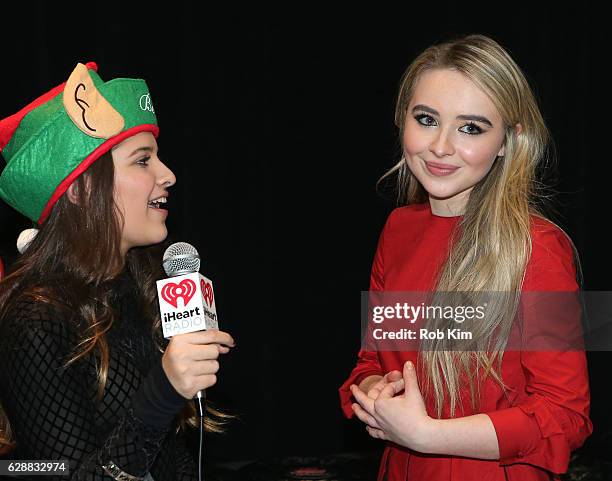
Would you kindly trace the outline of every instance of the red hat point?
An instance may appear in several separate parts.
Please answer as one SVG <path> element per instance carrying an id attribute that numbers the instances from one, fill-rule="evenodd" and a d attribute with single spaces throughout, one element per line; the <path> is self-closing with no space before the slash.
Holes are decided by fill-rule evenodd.
<path id="1" fill-rule="evenodd" d="M 0 153 L 10 141 L 14 133 L 25 116 L 33 110 L 52 99 L 63 91 L 66 83 L 66 82 L 52 89 L 32 102 L 15 114 L 0 121 Z M 96 62 L 87 62 L 86 67 L 90 70 L 97 71 L 98 68 Z"/>

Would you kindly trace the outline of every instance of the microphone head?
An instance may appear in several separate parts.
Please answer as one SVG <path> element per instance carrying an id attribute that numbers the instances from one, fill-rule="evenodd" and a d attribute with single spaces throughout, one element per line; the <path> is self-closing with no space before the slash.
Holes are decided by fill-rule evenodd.
<path id="1" fill-rule="evenodd" d="M 166 274 L 170 277 L 196 272 L 198 272 L 200 267 L 200 258 L 197 250 L 190 244 L 183 242 L 178 242 L 169 246 L 164 253 L 163 258 L 163 267 Z"/>

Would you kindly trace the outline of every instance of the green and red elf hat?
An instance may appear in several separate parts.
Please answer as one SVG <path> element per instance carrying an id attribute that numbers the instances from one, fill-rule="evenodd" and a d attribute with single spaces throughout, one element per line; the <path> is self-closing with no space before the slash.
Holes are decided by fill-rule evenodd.
<path id="1" fill-rule="evenodd" d="M 17 210 L 40 225 L 49 215 L 53 206 L 77 177 L 85 171 L 94 161 L 124 140 L 138 133 L 147 131 L 158 137 L 159 130 L 148 87 L 143 79 L 119 78 L 104 82 L 97 73 L 97 65 L 93 62 L 85 64 L 78 64 L 67 81 L 41 96 L 15 114 L 0 121 L 0 149 L 7 164 L 0 176 L 0 197 Z"/>

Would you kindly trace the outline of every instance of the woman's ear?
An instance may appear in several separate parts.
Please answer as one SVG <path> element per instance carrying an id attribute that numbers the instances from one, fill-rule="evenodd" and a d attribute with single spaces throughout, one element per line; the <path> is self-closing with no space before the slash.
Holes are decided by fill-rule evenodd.
<path id="1" fill-rule="evenodd" d="M 77 191 L 78 189 L 76 186 L 76 182 L 73 182 L 68 188 L 66 192 L 66 196 L 67 195 L 70 202 L 76 205 L 78 205 L 78 195 Z"/>
<path id="2" fill-rule="evenodd" d="M 523 129 L 521 124 L 519 123 L 517 123 L 514 129 L 516 138 L 517 137 L 521 135 Z"/>
<path id="3" fill-rule="evenodd" d="M 68 196 L 69 201 L 76 205 L 79 205 L 79 187 L 84 186 L 86 192 L 85 196 L 88 198 L 91 190 L 90 186 L 91 184 L 90 179 L 87 175 L 85 177 L 74 182 L 70 185 L 65 194 Z"/>
<path id="4" fill-rule="evenodd" d="M 515 135 L 518 136 L 521 134 L 522 130 L 522 125 L 519 123 L 518 122 L 515 126 L 514 131 L 515 129 Z M 504 156 L 505 154 L 505 142 L 500 149 L 497 155 L 500 156 Z"/>

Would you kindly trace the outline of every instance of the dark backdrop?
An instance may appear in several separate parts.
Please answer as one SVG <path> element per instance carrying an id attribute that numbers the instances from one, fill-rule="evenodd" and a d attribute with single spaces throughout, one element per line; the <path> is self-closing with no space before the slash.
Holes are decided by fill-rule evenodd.
<path id="1" fill-rule="evenodd" d="M 178 176 L 170 201 L 169 229 L 172 241 L 185 240 L 198 248 L 203 258 L 203 272 L 214 280 L 222 329 L 234 334 L 238 347 L 222 360 L 220 381 L 208 394 L 218 405 L 242 417 L 223 435 L 208 435 L 207 453 L 219 459 L 233 460 L 282 455 L 326 454 L 380 448 L 357 422 L 344 421 L 339 408 L 337 390 L 353 366 L 359 343 L 360 291 L 368 288 L 370 266 L 381 227 L 394 204 L 392 198 L 375 193 L 375 180 L 397 160 L 399 150 L 392 118 L 400 75 L 417 54 L 431 44 L 457 34 L 484 33 L 499 41 L 522 67 L 533 86 L 556 142 L 559 170 L 557 220 L 572 237 L 581 255 L 587 290 L 612 290 L 608 272 L 612 257 L 608 242 L 610 162 L 608 116 L 604 106 L 610 87 L 602 73 L 611 45 L 589 6 L 558 13 L 526 11 L 523 5 L 507 6 L 506 11 L 479 17 L 485 5 L 477 1 L 402 11 L 340 11 L 305 9 L 244 11 L 237 8 L 221 12 L 178 2 L 161 10 L 146 4 L 124 2 L 121 7 L 66 11 L 46 4 L 28 4 L 21 14 L 5 18 L 2 28 L 4 46 L 0 118 L 10 115 L 38 95 L 65 80 L 77 62 L 97 61 L 101 78 L 142 77 L 149 83 L 161 129 L 159 154 Z M 609 353 L 589 353 L 595 432 L 586 448 L 609 450 L 611 425 L 605 413 L 610 399 L 607 381 L 612 358 Z M 4 204 L 0 208 L 0 254 L 9 262 L 15 255 L 14 240 L 29 223 Z"/>

